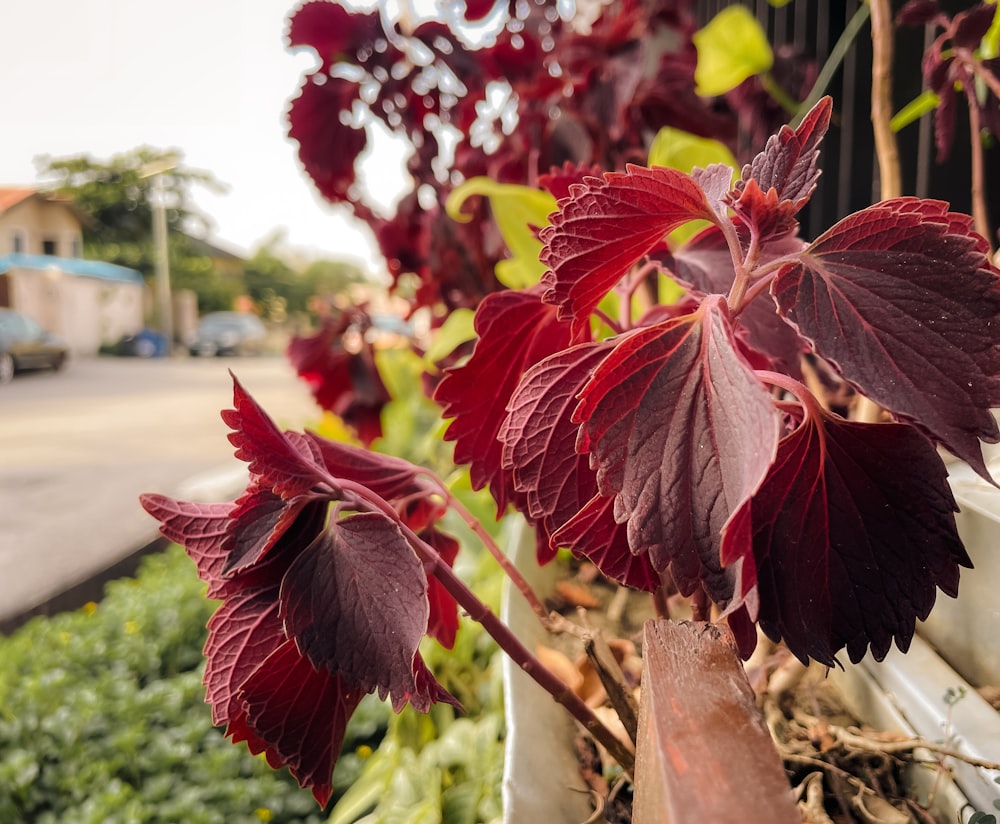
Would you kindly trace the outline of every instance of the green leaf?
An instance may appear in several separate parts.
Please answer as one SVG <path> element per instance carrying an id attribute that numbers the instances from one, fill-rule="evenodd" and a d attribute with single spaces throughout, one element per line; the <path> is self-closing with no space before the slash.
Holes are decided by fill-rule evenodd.
<path id="1" fill-rule="evenodd" d="M 731 167 L 735 178 L 737 171 L 737 162 L 728 148 L 720 142 L 709 138 L 703 138 L 685 131 L 669 127 L 662 127 L 651 144 L 647 165 L 672 168 L 688 174 L 696 167 L 705 168 L 713 164 L 722 164 Z M 709 224 L 705 221 L 692 221 L 677 228 L 667 237 L 672 248 L 682 244 L 700 232 Z M 675 298 L 666 302 L 674 303 Z"/>
<path id="2" fill-rule="evenodd" d="M 486 177 L 474 177 L 452 191 L 446 203 L 446 212 L 456 221 L 467 222 L 469 218 L 462 211 L 462 205 L 471 196 L 488 197 L 499 230 L 511 254 L 511 258 L 497 266 L 496 275 L 502 284 L 513 289 L 527 288 L 537 282 L 547 268 L 537 260 L 543 245 L 537 236 L 537 230 L 549 224 L 548 215 L 557 209 L 556 200 L 550 193 L 524 186 L 498 183 Z"/>
<path id="3" fill-rule="evenodd" d="M 692 36 L 697 50 L 698 59 L 695 75 L 697 93 L 704 96 L 717 96 L 731 90 L 750 77 L 768 71 L 773 64 L 773 53 L 763 29 L 749 10 L 743 6 L 737 5 L 725 8 L 702 29 Z"/>
<path id="4" fill-rule="evenodd" d="M 939 96 L 930 90 L 926 90 L 907 104 L 891 118 L 890 125 L 894 133 L 898 132 L 924 115 L 936 109 L 940 101 Z"/>
<path id="5" fill-rule="evenodd" d="M 729 149 L 719 141 L 698 136 L 682 130 L 667 126 L 660 129 L 653 141 L 649 153 L 648 166 L 661 166 L 675 169 L 689 174 L 694 167 L 706 168 L 712 164 L 721 163 L 735 170 L 738 164 Z"/>
<path id="6" fill-rule="evenodd" d="M 994 13 L 994 17 L 990 27 L 984 36 L 981 42 L 981 51 L 983 59 L 990 59 L 996 57 L 1000 51 L 1000 3 L 998 3 Z"/>
<path id="7" fill-rule="evenodd" d="M 448 356 L 461 344 L 476 339 L 474 327 L 475 310 L 459 308 L 452 311 L 442 325 L 435 331 L 433 341 L 424 356 L 425 363 L 432 365 Z"/>

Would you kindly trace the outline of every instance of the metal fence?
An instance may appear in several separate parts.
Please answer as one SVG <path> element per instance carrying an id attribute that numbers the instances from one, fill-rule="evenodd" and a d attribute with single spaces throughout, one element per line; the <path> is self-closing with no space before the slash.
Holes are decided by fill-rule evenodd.
<path id="1" fill-rule="evenodd" d="M 823 147 L 821 162 L 823 172 L 816 195 L 801 216 L 804 236 L 813 238 L 838 219 L 871 203 L 879 197 L 878 175 L 870 117 L 871 65 L 870 26 L 865 20 L 827 88 L 835 103 L 834 119 Z M 951 156 L 943 163 L 936 162 L 932 119 L 929 115 L 898 133 L 904 194 L 950 201 L 954 210 L 966 213 L 971 211 L 969 127 L 964 100 L 957 105 L 957 127 Z M 742 4 L 750 8 L 767 33 L 776 50 L 788 46 L 822 69 L 841 35 L 864 4 L 855 0 L 795 0 L 777 9 L 766 0 L 748 0 Z M 935 34 L 919 28 L 900 28 L 895 37 L 893 106 L 897 111 L 922 91 L 921 56 Z M 1000 150 L 992 148 L 986 152 L 986 178 L 991 224 L 995 233 L 1000 219 Z M 704 24 L 723 8 L 732 5 L 732 0 L 710 0 L 696 3 L 699 22 Z M 971 6 L 972 2 L 942 3 L 952 12 Z"/>

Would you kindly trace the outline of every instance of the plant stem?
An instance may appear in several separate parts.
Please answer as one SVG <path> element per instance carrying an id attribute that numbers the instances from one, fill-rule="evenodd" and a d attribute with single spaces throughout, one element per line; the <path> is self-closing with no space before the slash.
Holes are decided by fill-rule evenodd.
<path id="1" fill-rule="evenodd" d="M 516 567 L 479 522 L 436 476 L 432 479 L 438 486 L 448 505 L 456 512 L 479 539 L 490 553 L 515 587 L 522 595 L 529 606 L 542 622 L 547 625 L 549 618 L 549 612 L 545 607 L 541 600 Z"/>
<path id="2" fill-rule="evenodd" d="M 892 112 L 892 92 L 893 26 L 890 0 L 868 0 L 871 10 L 872 70 L 871 119 L 873 128 L 880 180 L 880 200 L 899 198 L 902 194 L 901 173 L 897 140 L 891 126 Z M 852 411 L 852 419 L 862 422 L 875 423 L 881 416 L 881 408 L 868 398 L 859 395 Z"/>
<path id="3" fill-rule="evenodd" d="M 396 523 L 428 572 L 434 576 L 454 598 L 471 619 L 477 621 L 513 661 L 572 715 L 603 746 L 627 773 L 633 774 L 635 756 L 634 749 L 616 737 L 571 689 L 568 685 L 537 659 L 512 632 L 453 571 L 436 550 L 400 521 L 398 514 L 390 504 L 370 490 L 354 482 L 329 476 L 331 483 L 344 492 L 350 492 L 356 500 L 350 502 L 365 510 L 379 510 Z M 444 492 L 452 503 L 457 503 L 445 487 Z M 524 581 L 515 569 L 516 577 Z M 500 556 L 507 560 L 501 551 Z"/>
<path id="4" fill-rule="evenodd" d="M 513 633 L 457 576 L 434 549 L 421 539 L 407 526 L 401 524 L 401 529 L 423 563 L 472 619 L 478 622 L 514 662 L 572 715 L 615 759 L 626 773 L 633 774 L 635 751 L 610 731 L 584 702 L 556 675 L 536 658 Z"/>
<path id="5" fill-rule="evenodd" d="M 971 75 L 964 85 L 968 102 L 971 150 L 971 190 L 972 214 L 976 231 L 986 239 L 992 251 L 993 243 L 990 234 L 990 225 L 985 195 L 985 169 L 983 153 L 981 116 L 975 92 L 975 80 Z"/>
<path id="6" fill-rule="evenodd" d="M 891 127 L 892 109 L 892 85 L 893 29 L 891 6 L 889 0 L 867 0 L 871 8 L 872 73 L 871 120 L 873 126 L 880 178 L 880 196 L 882 200 L 900 197 L 902 193 L 901 174 L 897 142 Z"/>
<path id="7" fill-rule="evenodd" d="M 799 106 L 798 113 L 792 120 L 790 124 L 793 128 L 799 125 L 807 112 L 811 110 L 824 94 L 854 41 L 869 18 L 871 11 L 867 4 L 863 3 L 857 10 L 838 39 L 826 60 L 813 86 L 805 100 Z"/>

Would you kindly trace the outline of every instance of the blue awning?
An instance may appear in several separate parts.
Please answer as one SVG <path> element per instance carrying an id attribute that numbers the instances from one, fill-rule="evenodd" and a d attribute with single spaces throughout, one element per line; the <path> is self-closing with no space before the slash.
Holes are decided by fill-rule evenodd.
<path id="1" fill-rule="evenodd" d="M 107 262 L 74 258 L 67 258 L 45 255 L 15 253 L 0 257 L 0 274 L 19 268 L 45 271 L 51 269 L 56 269 L 64 273 L 107 280 L 140 284 L 144 282 L 142 275 L 139 271 Z"/>

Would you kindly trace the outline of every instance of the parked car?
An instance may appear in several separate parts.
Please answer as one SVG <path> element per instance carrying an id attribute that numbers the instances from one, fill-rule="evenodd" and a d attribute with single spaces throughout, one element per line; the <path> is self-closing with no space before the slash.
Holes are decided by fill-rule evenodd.
<path id="1" fill-rule="evenodd" d="M 189 346 L 190 355 L 201 356 L 261 354 L 267 334 L 261 319 L 253 315 L 236 312 L 214 312 L 205 315 L 199 323 L 194 339 Z"/>
<path id="2" fill-rule="evenodd" d="M 0 308 L 0 384 L 8 383 L 18 371 L 47 368 L 57 370 L 63 366 L 68 355 L 68 347 L 59 338 L 45 330 L 34 320 L 12 309 Z"/>

